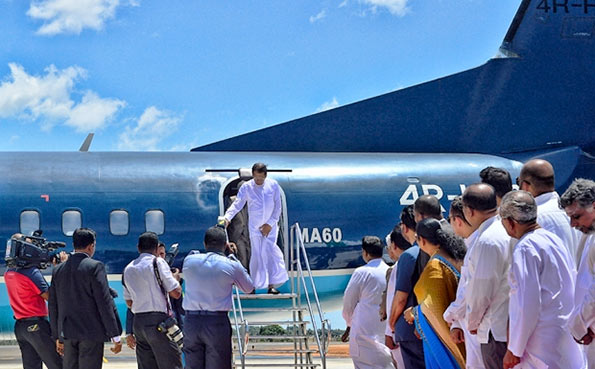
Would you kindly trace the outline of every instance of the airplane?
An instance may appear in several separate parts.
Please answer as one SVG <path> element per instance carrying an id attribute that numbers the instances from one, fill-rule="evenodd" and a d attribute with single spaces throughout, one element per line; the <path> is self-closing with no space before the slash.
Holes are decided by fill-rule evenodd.
<path id="1" fill-rule="evenodd" d="M 290 225 L 299 221 L 320 297 L 341 296 L 354 268 L 361 266 L 361 238 L 365 235 L 385 236 L 398 222 L 401 209 L 423 194 L 437 195 L 444 209 L 466 186 L 479 181 L 478 171 L 488 166 L 504 168 L 516 178 L 524 161 L 537 157 L 549 160 L 555 166 L 557 189 L 562 192 L 575 177 L 595 178 L 595 91 L 592 87 L 595 81 L 595 38 L 595 3 L 590 0 L 549 1 L 545 0 L 523 0 L 496 56 L 477 68 L 196 148 L 188 152 L 89 152 L 90 137 L 77 152 L 0 152 L 0 249 L 16 231 L 27 234 L 40 228 L 49 240 L 66 242 L 71 247 L 71 234 L 79 225 L 93 228 L 97 233 L 97 259 L 105 262 L 111 286 L 122 294 L 121 275 L 124 266 L 137 256 L 136 244 L 139 233 L 152 229 L 166 244 L 179 243 L 178 266 L 191 249 L 201 249 L 204 231 L 217 222 L 239 181 L 249 178 L 249 169 L 254 162 L 268 163 L 270 177 L 276 179 L 282 188 L 283 213 L 278 243 L 286 253 Z M 10 334 L 14 324 L 5 288 L 0 285 L 0 332 Z M 123 319 L 125 307 L 121 296 L 116 301 Z"/>

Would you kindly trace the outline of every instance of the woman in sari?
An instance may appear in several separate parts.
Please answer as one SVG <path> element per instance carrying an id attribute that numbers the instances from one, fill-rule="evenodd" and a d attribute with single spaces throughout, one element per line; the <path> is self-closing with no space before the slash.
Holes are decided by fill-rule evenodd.
<path id="1" fill-rule="evenodd" d="M 443 318 L 443 314 L 451 302 L 455 300 L 462 262 L 466 251 L 464 241 L 453 233 L 442 229 L 440 222 L 435 219 L 428 218 L 417 223 L 416 231 L 418 244 L 423 251 L 428 253 L 431 257 L 414 288 L 414 292 L 419 304 L 406 310 L 404 314 L 405 319 L 411 324 L 415 324 L 417 333 L 423 341 L 424 357 L 426 368 L 465 369 L 465 351 L 464 344 L 455 344 L 450 335 L 450 328 Z"/>

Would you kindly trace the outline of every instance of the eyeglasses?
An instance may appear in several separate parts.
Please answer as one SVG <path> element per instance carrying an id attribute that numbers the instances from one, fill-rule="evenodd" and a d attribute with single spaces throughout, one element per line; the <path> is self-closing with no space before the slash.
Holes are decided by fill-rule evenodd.
<path id="1" fill-rule="evenodd" d="M 516 182 L 517 186 L 521 187 L 521 186 L 523 182 L 529 184 L 527 185 L 531 185 L 532 184 L 528 181 L 520 178 L 521 177 L 516 177 Z"/>

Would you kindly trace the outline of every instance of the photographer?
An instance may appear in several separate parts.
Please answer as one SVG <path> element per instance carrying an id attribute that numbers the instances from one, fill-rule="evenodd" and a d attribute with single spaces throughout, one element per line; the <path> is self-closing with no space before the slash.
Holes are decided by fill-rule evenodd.
<path id="1" fill-rule="evenodd" d="M 152 232 L 145 232 L 139 236 L 138 247 L 139 257 L 131 262 L 125 269 L 123 274 L 124 292 L 124 298 L 134 314 L 133 332 L 136 339 L 137 364 L 141 368 L 181 369 L 182 365 L 180 348 L 176 342 L 171 341 L 168 335 L 157 330 L 165 322 L 170 323 L 172 312 L 169 297 L 176 299 L 180 298 L 182 290 L 179 283 L 175 277 L 178 273 L 172 274 L 169 266 L 165 260 L 157 257 L 158 251 L 158 236 Z"/>
<path id="2" fill-rule="evenodd" d="M 42 367 L 42 360 L 49 369 L 62 369 L 62 359 L 56 351 L 55 343 L 51 336 L 51 331 L 48 319 L 48 309 L 45 302 L 49 297 L 49 286 L 36 265 L 26 265 L 22 267 L 9 268 L 4 276 L 10 304 L 16 320 L 14 331 L 21 352 L 23 369 L 37 369 Z M 20 234 L 15 234 L 10 238 L 15 240 L 25 238 Z"/>

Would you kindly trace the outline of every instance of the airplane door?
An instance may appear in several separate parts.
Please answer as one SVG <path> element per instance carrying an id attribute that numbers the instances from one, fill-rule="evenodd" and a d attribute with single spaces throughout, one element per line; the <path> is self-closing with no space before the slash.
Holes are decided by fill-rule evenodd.
<path id="1" fill-rule="evenodd" d="M 235 216 L 228 228 L 228 233 L 230 240 L 238 245 L 238 249 L 249 246 L 248 216 L 247 209 L 247 204 L 244 209 Z M 287 270 L 289 266 L 289 238 L 286 201 L 285 193 L 280 185 L 282 206 L 278 226 L 277 244 L 281 249 L 283 253 L 286 267 Z M 252 177 L 243 176 L 232 178 L 221 187 L 219 199 L 220 216 L 224 215 L 226 211 L 233 202 L 241 184 L 250 180 Z M 238 250 L 238 258 L 249 271 L 249 251 L 245 255 L 242 251 Z"/>

